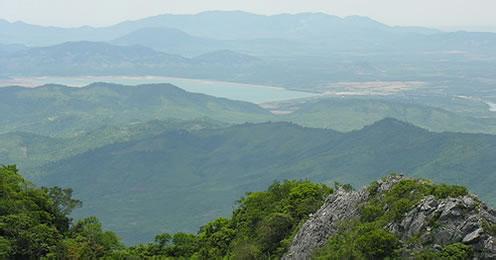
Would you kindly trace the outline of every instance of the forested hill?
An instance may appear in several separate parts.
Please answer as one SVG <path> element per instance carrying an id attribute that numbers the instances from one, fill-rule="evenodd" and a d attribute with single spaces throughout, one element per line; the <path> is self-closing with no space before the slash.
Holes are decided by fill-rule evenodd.
<path id="1" fill-rule="evenodd" d="M 244 122 L 248 120 L 263 120 L 272 114 L 252 103 L 236 101 L 188 92 L 170 84 L 153 84 L 133 86 L 128 86 L 106 83 L 94 83 L 85 87 L 77 88 L 51 84 L 35 88 L 11 87 L 0 88 L 0 123 L 0 133 L 15 131 L 25 131 L 43 135 L 73 135 L 79 133 L 84 133 L 104 126 L 142 122 L 147 122 L 151 120 L 180 119 L 186 120 L 196 119 L 208 116 L 212 119 L 230 122 Z"/>
<path id="2" fill-rule="evenodd" d="M 224 128 L 187 131 L 183 130 L 172 130 L 102 147 L 40 168 L 39 182 L 48 185 L 57 185 L 73 187 L 78 197 L 86 202 L 85 208 L 76 212 L 77 216 L 97 215 L 128 242 L 149 240 L 153 233 L 164 228 L 170 231 L 184 230 L 189 231 L 215 217 L 228 214 L 233 203 L 246 191 L 260 190 L 277 179 L 305 178 L 325 183 L 334 181 L 347 182 L 360 186 L 392 171 L 404 172 L 414 176 L 428 177 L 437 181 L 464 184 L 493 204 L 496 196 L 493 190 L 496 147 L 496 137 L 491 135 L 450 133 L 434 133 L 394 119 L 385 119 L 358 131 L 341 133 L 330 130 L 306 128 L 287 123 L 245 124 Z"/>

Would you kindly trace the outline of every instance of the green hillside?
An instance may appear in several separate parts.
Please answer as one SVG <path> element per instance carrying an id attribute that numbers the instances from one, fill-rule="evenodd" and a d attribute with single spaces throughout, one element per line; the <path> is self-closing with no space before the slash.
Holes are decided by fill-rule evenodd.
<path id="1" fill-rule="evenodd" d="M 128 242 L 149 240 L 156 231 L 191 231 L 207 221 L 219 216 L 226 216 L 231 210 L 231 205 L 247 191 L 260 190 L 275 180 L 301 178 L 327 183 L 337 181 L 361 185 L 392 171 L 398 171 L 451 183 L 465 184 L 493 204 L 495 195 L 493 187 L 495 163 L 493 156 L 496 152 L 496 137 L 491 135 L 447 133 L 433 133 L 393 119 L 386 119 L 360 130 L 344 134 L 330 130 L 306 128 L 287 123 L 244 124 L 225 128 L 192 131 L 174 130 L 106 146 L 57 162 L 50 163 L 38 169 L 42 173 L 37 181 L 42 184 L 74 187 L 77 197 L 86 201 L 85 208 L 76 212 L 76 216 L 98 215 L 108 227 L 118 232 Z"/>
<path id="2" fill-rule="evenodd" d="M 187 92 L 170 84 L 156 84 L 133 86 L 127 86 L 104 83 L 95 83 L 82 88 L 74 88 L 58 85 L 48 85 L 36 88 L 7 87 L 0 89 L 0 133 L 19 131 L 28 132 L 50 136 L 74 136 L 106 126 L 144 122 L 155 120 L 177 119 L 188 120 L 202 118 L 207 116 L 212 119 L 229 122 L 261 121 L 272 115 L 267 111 L 254 104 Z"/>
<path id="3" fill-rule="evenodd" d="M 191 120 L 206 119 L 228 123 L 235 123 L 273 121 L 290 121 L 307 127 L 326 128 L 342 131 L 356 130 L 385 118 L 392 117 L 434 131 L 443 131 L 481 133 L 496 133 L 496 122 L 494 118 L 481 118 L 466 116 L 461 113 L 453 112 L 425 105 L 410 104 L 402 101 L 394 101 L 378 98 L 323 98 L 319 99 L 281 102 L 263 108 L 251 103 L 231 100 L 188 92 L 169 84 L 156 84 L 129 86 L 105 83 L 95 83 L 82 88 L 75 88 L 59 85 L 47 85 L 36 88 L 8 87 L 0 88 L 0 134 L 15 132 L 27 132 L 39 135 L 55 137 L 78 137 L 99 129 L 117 126 L 125 126 L 147 122 L 153 120 Z M 273 114 L 268 111 L 294 111 L 289 114 Z"/>
<path id="4" fill-rule="evenodd" d="M 0 134 L 0 161 L 5 164 L 19 163 L 25 175 L 36 174 L 32 170 L 36 167 L 50 162 L 59 160 L 101 147 L 110 144 L 142 138 L 146 136 L 155 135 L 163 132 L 169 129 L 175 129 L 198 130 L 204 128 L 217 128 L 226 126 L 228 124 L 204 118 L 201 119 L 188 121 L 171 119 L 163 121 L 156 120 L 143 123 L 136 123 L 120 125 L 103 126 L 94 130 L 90 130 L 72 137 L 48 137 L 26 132 L 13 132 Z"/>

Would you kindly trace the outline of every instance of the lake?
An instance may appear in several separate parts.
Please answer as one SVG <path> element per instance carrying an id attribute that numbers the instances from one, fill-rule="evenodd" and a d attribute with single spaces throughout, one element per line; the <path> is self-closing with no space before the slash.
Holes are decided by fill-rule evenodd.
<path id="1" fill-rule="evenodd" d="M 34 87 L 50 83 L 66 85 L 76 87 L 81 87 L 94 82 L 105 82 L 129 85 L 134 85 L 156 83 L 170 83 L 190 92 L 200 93 L 213 96 L 256 103 L 260 103 L 310 97 L 319 95 L 315 93 L 289 90 L 278 87 L 218 81 L 166 77 L 146 76 L 132 77 L 126 76 L 87 76 L 83 77 L 38 77 L 5 79 L 0 79 L 0 86 L 9 86 L 16 85 L 30 87 Z"/>

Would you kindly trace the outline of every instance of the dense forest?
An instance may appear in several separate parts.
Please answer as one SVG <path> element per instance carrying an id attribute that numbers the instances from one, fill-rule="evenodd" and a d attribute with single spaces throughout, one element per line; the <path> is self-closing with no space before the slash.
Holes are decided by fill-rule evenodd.
<path id="1" fill-rule="evenodd" d="M 21 176 L 15 165 L 0 167 L 0 257 L 11 259 L 123 259 L 164 258 L 219 259 L 223 258 L 242 259 L 277 259 L 283 257 L 299 229 L 306 220 L 323 205 L 327 197 L 336 190 L 345 191 L 353 191 L 353 186 L 336 183 L 334 189 L 305 180 L 277 182 L 273 183 L 266 191 L 247 193 L 237 204 L 229 218 L 218 218 L 202 226 L 196 234 L 180 233 L 171 234 L 163 233 L 156 235 L 153 242 L 126 247 L 115 233 L 104 230 L 98 218 L 90 217 L 74 221 L 70 216 L 72 210 L 83 205 L 80 201 L 72 197 L 72 190 L 58 187 L 40 188 L 35 186 Z M 336 234 L 328 239 L 325 245 L 314 253 L 313 257 L 319 259 L 377 259 L 401 257 L 410 241 L 403 241 L 396 235 L 385 228 L 388 222 L 399 220 L 423 198 L 430 196 L 440 199 L 465 196 L 469 193 L 465 187 L 433 183 L 429 181 L 409 179 L 400 181 L 385 193 L 379 193 L 379 185 L 376 181 L 367 187 L 370 199 L 360 207 L 361 218 L 346 220 Z M 473 250 L 471 246 L 460 243 L 453 243 L 436 250 L 429 249 L 426 245 L 422 245 L 427 249 L 417 250 L 413 256 L 417 259 L 465 259 L 472 256 Z M 496 232 L 496 225 L 492 224 L 486 228 L 490 232 Z"/>
<path id="2" fill-rule="evenodd" d="M 280 257 L 284 253 L 299 225 L 311 213 L 318 209 L 332 190 L 324 185 L 312 183 L 308 181 L 288 181 L 275 183 L 269 187 L 267 191 L 250 193 L 241 199 L 231 218 L 219 218 L 206 224 L 195 234 L 180 233 L 172 234 L 165 233 L 157 235 L 154 242 L 130 247 L 125 247 L 115 233 L 103 230 L 100 221 L 94 216 L 74 222 L 70 217 L 70 212 L 83 204 L 72 197 L 72 190 L 57 187 L 49 188 L 38 188 L 23 178 L 15 166 L 3 166 L 0 170 L 1 191 L 0 242 L 0 252 L 2 257 L 17 259 L 36 259 L 42 257 L 61 259 L 82 259 L 136 257 L 140 258 L 157 256 L 170 257 L 192 257 L 202 259 L 209 259 L 230 256 L 237 258 Z"/>

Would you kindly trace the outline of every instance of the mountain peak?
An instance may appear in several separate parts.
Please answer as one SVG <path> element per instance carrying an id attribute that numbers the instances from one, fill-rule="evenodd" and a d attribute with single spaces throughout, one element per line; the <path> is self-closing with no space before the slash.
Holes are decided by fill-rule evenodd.
<path id="1" fill-rule="evenodd" d="M 370 125 L 364 127 L 363 130 L 380 129 L 413 129 L 417 130 L 426 131 L 425 129 L 418 127 L 408 122 L 403 121 L 390 117 L 386 117 Z"/>

